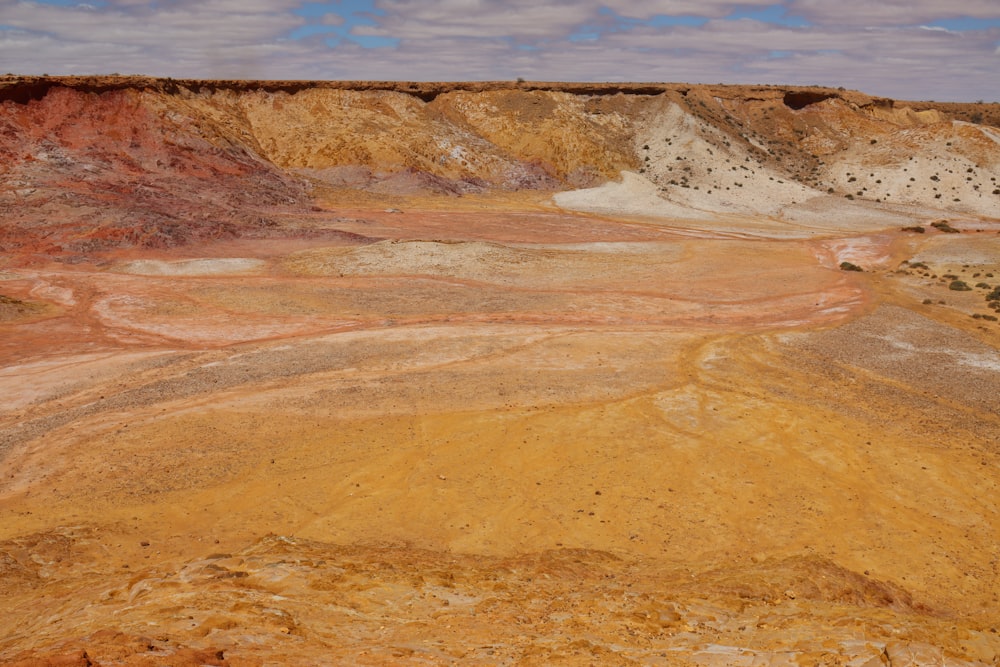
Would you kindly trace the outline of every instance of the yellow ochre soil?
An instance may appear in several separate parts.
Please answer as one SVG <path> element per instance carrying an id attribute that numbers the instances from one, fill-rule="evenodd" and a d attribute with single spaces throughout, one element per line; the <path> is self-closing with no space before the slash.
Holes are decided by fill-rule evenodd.
<path id="1" fill-rule="evenodd" d="M 988 235 L 886 232 L 853 243 L 879 243 L 881 269 L 850 273 L 823 264 L 835 241 L 718 238 L 684 229 L 532 209 L 492 212 L 509 223 L 496 237 L 524 234 L 525 243 L 491 238 L 488 225 L 460 240 L 475 218 L 413 203 L 402 213 L 370 212 L 368 227 L 396 226 L 415 238 L 450 225 L 453 239 L 303 247 L 243 242 L 169 253 L 112 253 L 99 265 L 47 265 L 6 271 L 4 291 L 58 296 L 60 313 L 5 322 L 3 443 L 1 655 L 14 664 L 32 651 L 68 659 L 85 653 L 98 664 L 162 664 L 209 659 L 230 664 L 642 664 L 861 663 L 862 658 L 914 664 L 994 662 L 998 649 L 997 457 L 1000 326 L 968 314 L 987 311 L 981 288 L 965 294 L 912 270 L 887 270 L 920 255 L 933 271 L 1000 275 L 1000 263 L 954 262 L 946 251 L 971 238 L 995 249 Z M 547 225 L 559 239 L 546 243 L 537 230 Z"/>

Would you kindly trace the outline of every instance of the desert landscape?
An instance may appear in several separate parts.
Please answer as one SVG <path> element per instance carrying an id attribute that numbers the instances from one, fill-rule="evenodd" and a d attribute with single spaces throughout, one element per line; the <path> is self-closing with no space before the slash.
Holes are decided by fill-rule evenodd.
<path id="1" fill-rule="evenodd" d="M 206 81 L 121 77 L 26 77 L 0 77 L 0 662 L 21 667 L 143 665 L 841 665 L 855 667 L 1000 665 L 1000 105 L 898 101 L 832 88 L 642 84 Z"/>

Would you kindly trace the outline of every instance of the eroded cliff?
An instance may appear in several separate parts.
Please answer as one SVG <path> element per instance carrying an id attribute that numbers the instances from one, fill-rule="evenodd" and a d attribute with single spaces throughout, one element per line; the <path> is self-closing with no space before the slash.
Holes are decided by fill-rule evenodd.
<path id="1" fill-rule="evenodd" d="M 425 83 L 180 81 L 136 78 L 7 78 L 0 81 L 3 175 L 0 203 L 5 219 L 3 246 L 72 251 L 124 244 L 164 247 L 207 237 L 273 234 L 284 218 L 307 210 L 318 189 L 460 194 L 530 189 L 553 192 L 617 181 L 622 170 L 640 174 L 664 204 L 647 206 L 651 215 L 673 215 L 678 207 L 700 212 L 732 212 L 781 217 L 781 211 L 832 196 L 883 207 L 910 206 L 994 216 L 1000 203 L 997 179 L 1000 133 L 995 105 L 945 107 L 895 102 L 840 90 L 645 84 Z"/>

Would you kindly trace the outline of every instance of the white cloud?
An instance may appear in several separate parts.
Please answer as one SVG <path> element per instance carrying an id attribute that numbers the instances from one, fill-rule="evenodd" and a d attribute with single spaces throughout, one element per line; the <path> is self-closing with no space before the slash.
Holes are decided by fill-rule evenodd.
<path id="1" fill-rule="evenodd" d="M 20 2 L 4 7 L 0 15 L 0 24 L 46 34 L 56 39 L 104 42 L 109 45 L 143 44 L 169 51 L 172 44 L 205 40 L 220 44 L 270 41 L 276 35 L 301 25 L 305 20 L 286 11 L 276 11 L 275 7 L 284 10 L 296 3 L 285 0 L 273 3 L 259 2 L 239 3 L 247 7 L 237 12 L 230 8 L 238 3 L 221 0 L 186 4 L 180 2 L 159 7 L 126 5 L 118 0 L 108 9 L 97 10 Z"/>
<path id="2" fill-rule="evenodd" d="M 449 80 L 509 79 L 773 83 L 842 85 L 896 98 L 975 99 L 994 96 L 1000 88 L 1000 28 L 956 32 L 929 25 L 944 18 L 1000 16 L 998 0 L 908 0 L 820 2 L 816 0 L 787 0 L 787 13 L 810 19 L 809 27 L 790 27 L 750 19 L 726 20 L 735 8 L 769 7 L 777 0 L 433 0 L 376 0 L 370 24 L 351 25 L 352 36 L 392 38 L 397 46 L 369 50 L 347 39 L 335 47 L 327 46 L 328 31 L 298 41 L 288 37 L 307 23 L 346 30 L 344 18 L 335 12 L 309 20 L 295 13 L 302 0 L 111 0 L 95 8 L 67 7 L 14 0 L 0 1 L 0 49 L 0 70 L 28 73 L 95 73 L 116 71 L 176 77 Z M 662 14 L 703 16 L 707 22 L 700 26 L 650 27 L 641 21 Z"/>
<path id="3" fill-rule="evenodd" d="M 377 7 L 386 13 L 386 17 L 380 20 L 381 27 L 387 32 L 400 39 L 424 39 L 446 37 L 482 38 L 486 37 L 539 38 L 553 38 L 563 36 L 595 15 L 590 3 L 561 0 L 545 3 L 532 0 L 511 0 L 502 4 L 483 0 L 438 0 L 434 2 L 410 2 L 406 0 L 378 0 Z"/>
<path id="4" fill-rule="evenodd" d="M 557 39 L 568 35 L 583 25 L 607 23 L 611 18 L 601 10 L 610 10 L 619 16 L 644 20 L 660 15 L 695 15 L 709 17 L 724 17 L 739 7 L 774 5 L 775 0 L 552 0 L 544 2 L 534 0 L 426 0 L 417 3 L 411 0 L 376 0 L 376 6 L 387 15 L 379 24 L 395 37 L 406 39 L 455 36 L 474 38 L 496 37 Z"/>
<path id="5" fill-rule="evenodd" d="M 967 17 L 978 19 L 1000 19 L 1000 3 L 995 0 L 951 0 L 945 3 L 938 0 L 840 0 L 833 2 L 826 0 L 790 0 L 790 8 L 793 13 L 805 16 L 812 21 L 823 24 L 852 25 L 917 25 L 948 18 Z"/>
<path id="6" fill-rule="evenodd" d="M 680 16 L 702 16 L 712 18 L 719 18 L 729 15 L 735 9 L 741 7 L 764 7 L 776 4 L 778 0 L 749 0 L 745 1 L 713 0 L 610 0 L 596 4 L 605 6 L 623 16 L 646 19 L 659 15 Z"/>

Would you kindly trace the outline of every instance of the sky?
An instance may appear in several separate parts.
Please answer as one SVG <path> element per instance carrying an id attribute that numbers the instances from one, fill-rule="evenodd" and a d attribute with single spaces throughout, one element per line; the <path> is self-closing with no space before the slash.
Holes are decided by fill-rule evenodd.
<path id="1" fill-rule="evenodd" d="M 849 88 L 898 99 L 952 101 L 1000 101 L 1000 0 L 486 0 L 87 0 L 0 0 L 0 74 L 141 74 L 179 78 L 462 81 L 469 80 L 612 81 L 818 85 Z"/>

